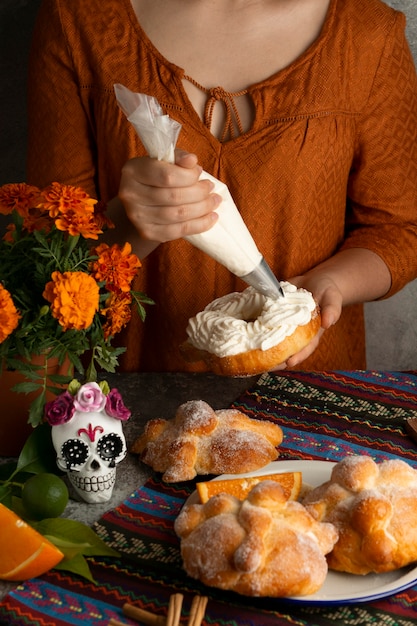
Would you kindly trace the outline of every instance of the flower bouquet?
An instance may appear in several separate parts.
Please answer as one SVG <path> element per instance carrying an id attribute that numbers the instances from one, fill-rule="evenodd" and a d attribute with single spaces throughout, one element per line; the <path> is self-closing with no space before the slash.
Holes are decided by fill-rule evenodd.
<path id="1" fill-rule="evenodd" d="M 133 290 L 133 283 L 141 264 L 128 242 L 123 246 L 94 243 L 105 229 L 114 227 L 106 215 L 104 203 L 95 200 L 80 188 L 54 182 L 42 190 L 25 183 L 7 184 L 0 188 L 0 214 L 11 217 L 6 233 L 0 244 L 0 373 L 5 370 L 18 370 L 25 380 L 14 387 L 15 392 L 36 393 L 36 398 L 31 404 L 28 422 L 35 427 L 42 421 L 48 391 L 57 394 L 73 378 L 72 371 L 63 376 L 47 376 L 47 362 L 54 358 L 61 364 L 67 360 L 86 382 L 96 380 L 98 369 L 113 373 L 118 364 L 118 358 L 126 348 L 112 346 L 113 339 L 130 320 L 132 307 L 136 306 L 140 319 L 145 320 L 144 304 L 154 303 L 145 294 Z M 43 356 L 46 366 L 40 371 L 39 366 L 33 363 L 34 356 Z"/>

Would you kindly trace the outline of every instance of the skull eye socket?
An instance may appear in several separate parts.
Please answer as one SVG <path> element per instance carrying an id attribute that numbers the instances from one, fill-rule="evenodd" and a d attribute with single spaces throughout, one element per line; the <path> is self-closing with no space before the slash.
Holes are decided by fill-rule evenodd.
<path id="1" fill-rule="evenodd" d="M 61 450 L 62 455 L 68 467 L 72 467 L 77 465 L 81 465 L 85 463 L 88 457 L 89 452 L 89 448 L 87 444 L 82 441 L 78 439 L 69 439 L 62 445 Z"/>
<path id="2" fill-rule="evenodd" d="M 116 433 L 112 433 L 102 436 L 97 444 L 97 451 L 102 460 L 110 461 L 114 460 L 122 453 L 123 449 L 123 442 L 120 436 Z"/>

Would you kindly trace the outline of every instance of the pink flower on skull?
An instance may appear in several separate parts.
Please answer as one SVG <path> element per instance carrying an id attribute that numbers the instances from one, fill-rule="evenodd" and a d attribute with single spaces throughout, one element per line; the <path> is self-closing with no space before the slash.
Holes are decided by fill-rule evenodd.
<path id="1" fill-rule="evenodd" d="M 115 388 L 108 393 L 106 400 L 106 413 L 110 416 L 121 420 L 125 420 L 129 419 L 131 415 L 131 411 L 126 407 L 124 403 L 121 395 L 119 391 Z"/>
<path id="2" fill-rule="evenodd" d="M 56 398 L 45 405 L 45 416 L 50 425 L 53 426 L 63 424 L 69 421 L 72 417 L 74 412 L 73 397 L 67 390 Z"/>
<path id="3" fill-rule="evenodd" d="M 102 411 L 106 404 L 106 396 L 96 382 L 90 382 L 81 386 L 74 398 L 74 407 L 76 411 L 85 412 L 98 412 Z"/>

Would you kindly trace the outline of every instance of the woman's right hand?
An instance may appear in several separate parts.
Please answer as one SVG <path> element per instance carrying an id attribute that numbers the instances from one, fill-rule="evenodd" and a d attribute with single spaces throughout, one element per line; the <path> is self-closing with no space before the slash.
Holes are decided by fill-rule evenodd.
<path id="1" fill-rule="evenodd" d="M 123 168 L 119 190 L 119 198 L 123 205 L 128 219 L 136 230 L 141 240 L 146 240 L 148 247 L 155 247 L 160 243 L 203 232 L 210 229 L 219 217 L 214 212 L 221 202 L 221 196 L 212 192 L 214 184 L 207 179 L 199 180 L 202 169 L 198 162 L 196 155 L 176 149 L 174 164 L 147 157 L 134 158 L 128 161 Z"/>

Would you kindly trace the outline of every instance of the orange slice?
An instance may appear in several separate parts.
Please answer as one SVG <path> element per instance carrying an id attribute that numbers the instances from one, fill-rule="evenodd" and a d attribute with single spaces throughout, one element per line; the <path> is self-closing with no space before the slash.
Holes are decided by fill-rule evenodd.
<path id="1" fill-rule="evenodd" d="M 233 495 L 241 500 L 245 499 L 250 490 L 261 481 L 270 480 L 276 481 L 283 487 L 285 495 L 288 500 L 296 500 L 300 494 L 302 483 L 302 472 L 287 472 L 283 473 L 268 474 L 263 476 L 245 477 L 240 477 L 229 479 L 222 479 L 196 483 L 196 487 L 201 503 L 207 502 L 210 497 L 219 493 L 227 493 Z"/>
<path id="2" fill-rule="evenodd" d="M 59 563 L 65 555 L 58 548 L 29 525 L 12 511 L 0 503 L 0 579 L 10 581 L 21 581 L 41 575 Z"/>

